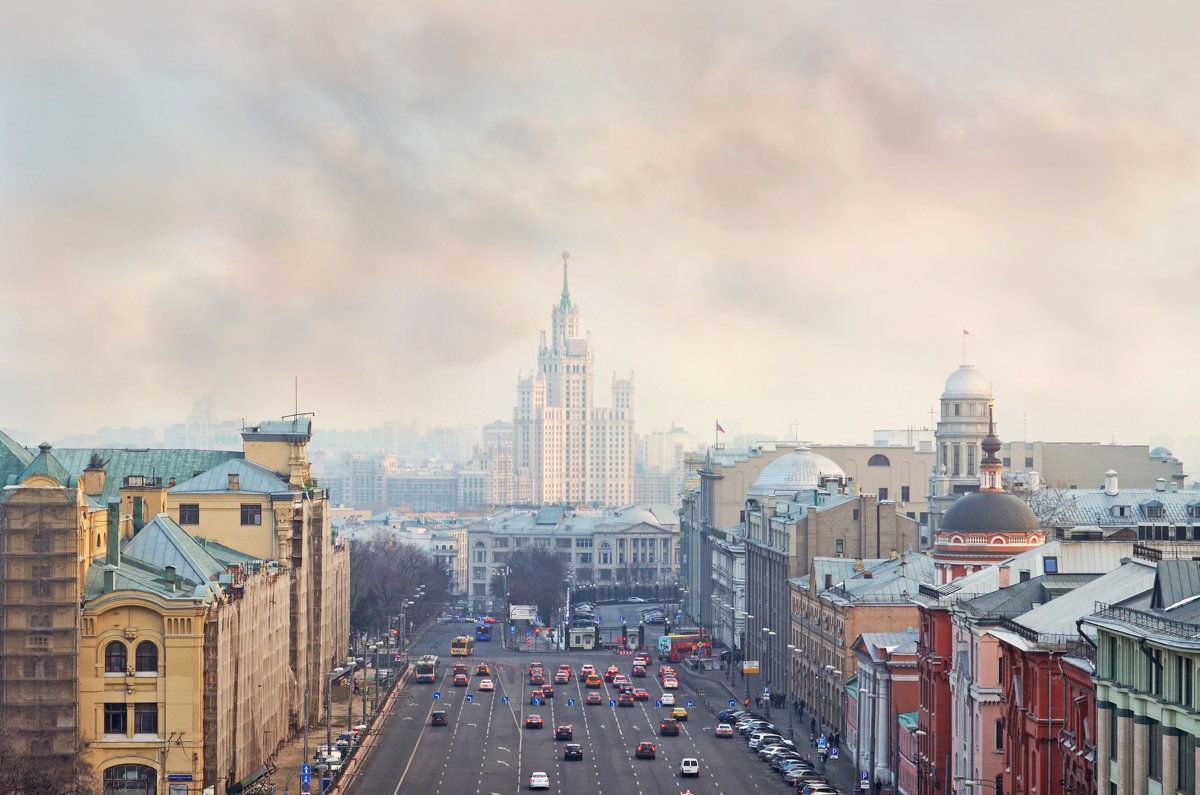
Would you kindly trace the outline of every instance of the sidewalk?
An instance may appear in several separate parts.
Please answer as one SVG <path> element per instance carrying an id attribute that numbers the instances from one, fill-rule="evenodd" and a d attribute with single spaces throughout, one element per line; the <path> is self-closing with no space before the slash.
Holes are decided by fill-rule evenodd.
<path id="1" fill-rule="evenodd" d="M 685 664 L 675 666 L 682 682 L 695 692 L 702 706 L 710 711 L 714 720 L 718 712 L 729 707 L 729 702 L 734 701 L 737 709 L 744 709 L 746 694 L 744 680 L 735 672 L 731 683 L 728 678 L 729 670 L 694 670 Z M 859 792 L 857 775 L 853 763 L 843 749 L 839 749 L 841 758 L 837 760 L 826 759 L 824 774 L 835 788 L 844 795 Z M 811 713 L 806 712 L 801 719 L 792 712 L 790 717 L 793 730 L 793 740 L 798 751 L 816 761 L 816 749 L 809 745 Z M 786 736 L 789 723 L 790 705 L 771 708 L 770 719 Z M 763 715 L 764 710 L 754 706 L 753 691 L 750 697 L 750 709 Z M 781 789 L 787 789 L 781 782 Z"/>

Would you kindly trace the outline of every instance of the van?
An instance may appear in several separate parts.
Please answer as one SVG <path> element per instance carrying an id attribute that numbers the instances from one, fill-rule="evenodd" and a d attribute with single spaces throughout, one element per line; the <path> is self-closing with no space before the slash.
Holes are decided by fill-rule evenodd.
<path id="1" fill-rule="evenodd" d="M 698 777 L 700 769 L 698 758 L 682 758 L 680 765 L 680 777 Z"/>

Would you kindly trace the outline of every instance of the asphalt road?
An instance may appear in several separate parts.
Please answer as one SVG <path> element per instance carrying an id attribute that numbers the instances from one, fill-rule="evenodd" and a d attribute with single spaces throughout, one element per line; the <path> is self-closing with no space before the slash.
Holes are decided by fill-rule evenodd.
<path id="1" fill-rule="evenodd" d="M 614 664 L 629 676 L 633 657 L 605 652 L 568 652 L 540 649 L 504 651 L 498 642 L 480 643 L 469 663 L 472 674 L 468 688 L 452 687 L 452 659 L 449 654 L 449 638 L 472 627 L 467 623 L 434 626 L 412 654 L 436 653 L 443 661 L 436 685 L 407 683 L 397 695 L 389 714 L 344 790 L 352 795 L 498 793 L 528 792 L 529 776 L 536 770 L 549 774 L 552 793 L 615 795 L 677 795 L 690 789 L 693 793 L 785 792 L 781 779 L 751 753 L 741 739 L 719 739 L 714 736 L 715 717 L 683 680 L 675 693 L 679 706 L 694 698 L 694 705 L 678 737 L 659 737 L 659 723 L 670 707 L 656 707 L 655 700 L 664 692 L 654 674 L 631 680 L 651 692 L 651 699 L 631 707 L 612 707 L 615 691 L 607 682 L 600 691 L 605 700 L 601 706 L 585 706 L 587 690 L 577 676 L 580 665 L 590 662 L 601 671 Z M 537 658 L 551 675 L 564 662 L 576 671 L 569 684 L 555 686 L 555 697 L 538 706 L 529 704 L 528 665 Z M 554 727 L 569 723 L 584 751 L 583 762 L 562 759 L 564 741 L 554 741 Z M 480 692 L 474 669 L 482 661 L 493 667 L 494 692 Z M 688 755 L 701 759 L 700 779 L 680 779 L 679 761 Z M 658 749 L 655 760 L 634 759 L 635 745 L 649 739 Z M 435 705 L 449 713 L 448 726 L 429 726 L 429 716 Z M 539 713 L 545 725 L 541 730 L 525 729 L 525 716 Z M 711 710 L 727 705 L 708 700 Z M 629 605 L 634 615 L 645 605 Z"/>

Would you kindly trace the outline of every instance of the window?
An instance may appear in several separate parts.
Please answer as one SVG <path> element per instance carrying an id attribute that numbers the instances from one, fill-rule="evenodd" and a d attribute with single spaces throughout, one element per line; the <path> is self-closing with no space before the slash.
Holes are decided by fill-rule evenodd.
<path id="1" fill-rule="evenodd" d="M 1032 457 L 1025 457 L 1025 468 L 1032 468 L 1034 465 L 1034 461 Z"/>
<path id="2" fill-rule="evenodd" d="M 868 466 L 881 466 L 885 467 L 890 466 L 890 462 L 886 455 L 880 454 L 875 454 L 870 457 L 868 461 Z"/>
<path id="3" fill-rule="evenodd" d="M 158 650 L 156 645 L 150 641 L 143 641 L 136 647 L 135 658 L 135 663 L 136 671 L 140 673 L 157 673 L 158 667 Z"/>
<path id="4" fill-rule="evenodd" d="M 906 503 L 911 501 L 910 496 L 910 486 L 901 486 L 901 501 Z"/>
<path id="5" fill-rule="evenodd" d="M 1148 767 L 1149 778 L 1161 781 L 1163 764 L 1163 736 L 1161 723 L 1151 720 L 1148 725 L 1147 749 L 1149 762 Z"/>
<path id="6" fill-rule="evenodd" d="M 844 539 L 836 539 L 836 553 L 839 557 L 844 554 Z"/>
<path id="7" fill-rule="evenodd" d="M 105 673 L 118 673 L 125 674 L 127 665 L 127 650 L 125 644 L 119 641 L 113 641 L 108 644 L 105 649 Z"/>
<path id="8" fill-rule="evenodd" d="M 998 753 L 1004 751 L 1004 736 L 1003 721 L 998 718 L 995 722 L 995 749 Z"/>
<path id="9" fill-rule="evenodd" d="M 127 719 L 128 713 L 125 703 L 106 703 L 104 706 L 104 734 L 127 734 Z"/>
<path id="10" fill-rule="evenodd" d="M 1009 468 L 1011 465 L 1011 459 L 1008 457 L 1004 457 L 1002 460 L 1002 466 L 1005 468 Z"/>
<path id="11" fill-rule="evenodd" d="M 1184 736 L 1173 738 L 1180 744 L 1179 751 L 1176 755 L 1177 759 L 1177 790 L 1183 792 L 1196 792 L 1195 753 L 1190 751 L 1191 741 L 1184 742 L 1190 738 Z"/>
<path id="12" fill-rule="evenodd" d="M 195 525 L 199 524 L 199 504 L 180 504 L 179 509 L 179 525 Z"/>
<path id="13" fill-rule="evenodd" d="M 878 490 L 878 498 L 880 501 L 884 501 L 888 500 L 888 487 L 880 487 Z"/>
<path id="14" fill-rule="evenodd" d="M 1043 558 L 1044 573 L 1049 574 L 1058 573 L 1058 564 L 1057 557 L 1048 556 Z"/>
<path id="15" fill-rule="evenodd" d="M 134 705 L 134 734 L 158 734 L 158 715 L 157 704 L 153 703 L 138 703 Z"/>
<path id="16" fill-rule="evenodd" d="M 483 580 L 486 576 L 485 567 L 473 567 L 473 579 L 478 580 Z"/>
<path id="17" fill-rule="evenodd" d="M 952 476 L 960 476 L 962 472 L 962 446 L 957 444 L 952 446 Z"/>
<path id="18" fill-rule="evenodd" d="M 255 504 L 241 504 L 241 526 L 260 526 L 262 523 L 262 506 Z"/>
<path id="19" fill-rule="evenodd" d="M 1117 760 L 1117 740 L 1118 722 L 1117 711 L 1114 707 L 1107 710 L 1108 714 L 1109 730 L 1109 756 L 1110 760 Z"/>

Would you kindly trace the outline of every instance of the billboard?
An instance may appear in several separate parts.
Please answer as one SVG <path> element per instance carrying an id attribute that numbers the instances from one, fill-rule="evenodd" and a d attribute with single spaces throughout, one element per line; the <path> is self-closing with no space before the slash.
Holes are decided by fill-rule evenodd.
<path id="1" fill-rule="evenodd" d="M 759 673 L 760 666 L 758 660 L 745 660 L 742 664 L 742 669 L 743 673 Z"/>
<path id="2" fill-rule="evenodd" d="M 511 621 L 521 620 L 534 621 L 537 616 L 537 609 L 536 605 L 511 605 L 509 615 Z"/>

